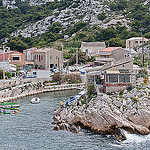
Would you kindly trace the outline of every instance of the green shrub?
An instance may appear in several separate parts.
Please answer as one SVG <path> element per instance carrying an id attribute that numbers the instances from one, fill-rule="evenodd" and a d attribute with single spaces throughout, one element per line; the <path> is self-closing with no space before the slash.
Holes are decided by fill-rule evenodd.
<path id="1" fill-rule="evenodd" d="M 131 91 L 133 87 L 132 86 L 128 86 L 127 89 L 129 91 Z"/>

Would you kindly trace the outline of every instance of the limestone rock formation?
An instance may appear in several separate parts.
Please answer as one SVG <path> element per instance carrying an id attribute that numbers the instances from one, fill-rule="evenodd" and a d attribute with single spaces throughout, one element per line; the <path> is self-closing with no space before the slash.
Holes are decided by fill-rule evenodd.
<path id="1" fill-rule="evenodd" d="M 121 141 L 126 139 L 125 134 L 124 136 L 123 130 L 127 130 L 131 133 L 137 134 L 146 135 L 150 133 L 150 108 L 149 89 L 148 84 L 146 88 L 140 89 L 137 87 L 134 88 L 130 91 L 125 91 L 123 95 L 105 95 L 107 94 L 100 95 L 95 98 L 92 98 L 87 104 L 84 98 L 79 100 L 81 105 L 76 105 L 80 103 L 76 102 L 74 105 L 70 105 L 59 109 L 55 111 L 56 116 L 54 116 L 54 123 L 58 125 L 57 129 L 63 129 L 62 124 L 63 123 L 76 126 L 76 127 L 80 126 L 82 128 L 90 129 L 91 131 L 95 133 L 106 134 L 113 134 L 118 141 Z M 141 97 L 136 97 L 136 95 L 141 95 Z M 76 132 L 79 132 L 79 130 L 75 129 Z M 69 129 L 69 131 L 74 131 L 70 129 Z M 65 130 L 67 129 L 66 127 Z"/>

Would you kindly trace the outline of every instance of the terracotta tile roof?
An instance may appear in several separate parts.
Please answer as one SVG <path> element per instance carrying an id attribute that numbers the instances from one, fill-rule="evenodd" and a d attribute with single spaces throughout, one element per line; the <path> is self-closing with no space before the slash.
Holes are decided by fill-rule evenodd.
<path id="1" fill-rule="evenodd" d="M 20 53 L 24 55 L 24 53 L 17 51 L 11 51 L 10 54 L 15 53 Z"/>
<path id="2" fill-rule="evenodd" d="M 108 52 L 112 52 L 112 51 L 120 48 L 122 47 L 108 47 L 102 50 L 99 51 L 101 52 L 105 52 L 103 51 Z"/>

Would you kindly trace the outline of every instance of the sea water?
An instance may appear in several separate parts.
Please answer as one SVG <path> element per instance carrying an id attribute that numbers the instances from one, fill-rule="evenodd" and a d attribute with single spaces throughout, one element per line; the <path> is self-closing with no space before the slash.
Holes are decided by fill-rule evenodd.
<path id="1" fill-rule="evenodd" d="M 126 132 L 127 140 L 120 143 L 116 141 L 112 135 L 104 135 L 94 134 L 91 132 L 83 129 L 83 133 L 73 133 L 66 131 L 61 131 L 63 130 L 57 131 L 53 130 L 54 125 L 52 124 L 53 110 L 59 106 L 59 102 L 67 100 L 71 95 L 75 95 L 80 91 L 74 90 L 67 90 L 69 91 L 51 92 L 35 95 L 41 99 L 41 101 L 39 104 L 31 104 L 31 100 L 34 96 L 32 96 L 16 100 L 15 102 L 19 102 L 21 111 L 20 113 L 11 115 L 7 114 L 0 114 L 0 150 L 150 150 L 150 135 L 143 136 L 139 135 L 129 134 L 131 133 Z"/>

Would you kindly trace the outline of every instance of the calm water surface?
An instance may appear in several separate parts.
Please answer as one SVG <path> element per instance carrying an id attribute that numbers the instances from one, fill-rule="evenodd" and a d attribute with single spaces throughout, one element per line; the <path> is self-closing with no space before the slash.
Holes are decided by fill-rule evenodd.
<path id="1" fill-rule="evenodd" d="M 70 91 L 54 92 L 45 93 L 37 95 L 41 100 L 41 104 L 31 104 L 30 102 L 33 96 L 28 97 L 17 100 L 14 102 L 20 102 L 20 107 L 21 111 L 20 113 L 11 115 L 3 114 L 0 115 L 0 150 L 123 150 L 150 150 L 150 135 L 146 136 L 141 136 L 133 135 L 126 133 L 128 140 L 121 143 L 119 143 L 110 135 L 97 135 L 87 131 L 83 133 L 78 134 L 65 131 L 54 131 L 53 129 L 54 125 L 52 124 L 53 110 L 59 106 L 59 102 L 67 100 L 70 96 L 79 93 L 75 89 Z"/>

